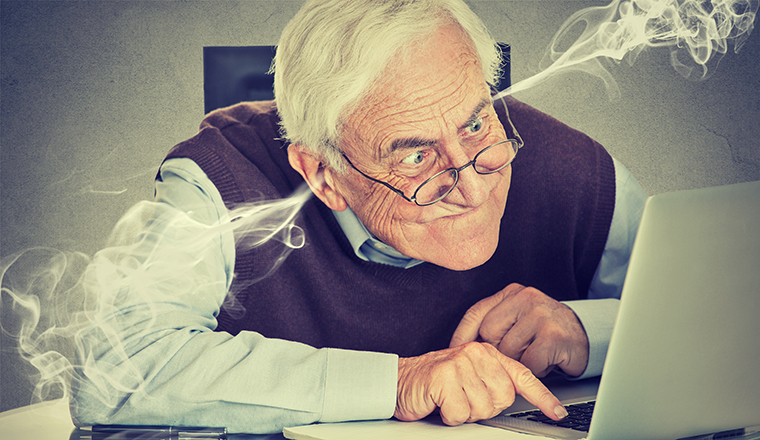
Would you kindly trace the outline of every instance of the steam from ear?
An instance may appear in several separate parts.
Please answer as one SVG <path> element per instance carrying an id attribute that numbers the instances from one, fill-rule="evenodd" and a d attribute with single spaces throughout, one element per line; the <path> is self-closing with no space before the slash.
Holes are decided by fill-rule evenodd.
<path id="1" fill-rule="evenodd" d="M 619 62 L 625 58 L 631 65 L 646 47 L 669 47 L 671 64 L 682 77 L 694 80 L 706 79 L 712 74 L 719 61 L 733 45 L 733 51 L 738 53 L 753 29 L 759 0 L 614 0 L 608 6 L 587 8 L 577 12 L 567 19 L 555 35 L 539 66 L 541 72 L 501 92 L 500 97 L 533 87 L 559 72 L 577 70 L 602 78 L 611 97 L 619 97 L 619 91 L 613 78 L 600 63 L 600 59 L 606 58 Z M 574 41 L 569 41 L 581 26 L 583 30 Z"/>
<path id="2" fill-rule="evenodd" d="M 233 234 L 238 252 L 245 252 L 267 245 L 268 262 L 264 261 L 261 276 L 250 280 L 249 285 L 277 269 L 291 251 L 304 245 L 305 239 L 302 229 L 295 224 L 296 215 L 312 195 L 306 184 L 288 198 L 243 204 L 229 211 L 228 219 L 209 225 L 195 220 L 192 213 L 179 210 L 165 203 L 139 202 L 117 224 L 106 247 L 91 258 L 84 254 L 48 248 L 32 248 L 0 260 L 0 281 L 3 303 L 11 305 L 11 310 L 0 310 L 4 314 L 10 312 L 15 319 L 2 321 L 1 330 L 17 338 L 19 355 L 38 370 L 32 401 L 42 401 L 57 397 L 67 398 L 73 389 L 95 394 L 102 404 L 112 408 L 118 406 L 118 396 L 141 391 L 144 385 L 144 371 L 134 364 L 129 351 L 129 342 L 153 338 L 156 324 L 168 314 L 184 313 L 183 305 L 204 303 L 211 309 L 222 307 L 233 315 L 245 312 L 234 296 L 239 289 L 229 289 L 230 280 L 223 275 L 220 246 L 223 235 Z M 209 331 L 213 326 L 213 316 L 205 317 Z M 86 390 L 79 381 L 86 375 Z"/>

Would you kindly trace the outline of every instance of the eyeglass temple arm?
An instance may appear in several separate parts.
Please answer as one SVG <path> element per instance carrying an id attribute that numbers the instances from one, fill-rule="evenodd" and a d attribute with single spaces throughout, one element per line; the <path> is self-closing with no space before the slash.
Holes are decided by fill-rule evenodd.
<path id="1" fill-rule="evenodd" d="M 493 98 L 499 99 L 502 103 L 507 120 L 513 133 L 518 144 L 518 151 L 524 144 L 524 143 L 516 128 L 513 123 L 509 114 L 509 110 L 506 102 L 503 95 L 498 92 Z"/>
<path id="2" fill-rule="evenodd" d="M 382 184 L 384 186 L 389 189 L 403 198 L 408 202 L 415 203 L 415 200 L 409 198 L 400 190 L 383 181 L 376 179 L 366 174 L 357 168 L 344 153 L 341 152 L 341 154 L 351 167 L 363 176 L 368 179 L 376 183 Z"/>

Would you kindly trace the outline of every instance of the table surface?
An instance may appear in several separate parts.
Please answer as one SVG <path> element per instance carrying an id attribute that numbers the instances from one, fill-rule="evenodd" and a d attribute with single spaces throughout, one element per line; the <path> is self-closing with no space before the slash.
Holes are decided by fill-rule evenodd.
<path id="1" fill-rule="evenodd" d="M 67 401 L 63 399 L 39 403 L 0 413 L 0 440 L 74 440 L 80 438 L 76 433 L 76 429 L 72 422 Z M 229 440 L 282 440 L 286 438 L 281 434 L 259 435 L 228 435 Z"/>
<path id="2" fill-rule="evenodd" d="M 79 439 L 71 419 L 67 400 L 60 399 L 52 401 L 43 402 L 0 413 L 0 440 L 75 440 Z M 574 382 L 559 378 L 546 384 L 561 400 L 581 395 L 592 396 L 598 386 L 598 378 Z M 228 435 L 229 440 L 283 440 L 286 438 L 281 434 L 259 435 Z M 519 410 L 521 406 L 532 407 L 518 395 L 512 409 Z"/>
<path id="3" fill-rule="evenodd" d="M 71 420 L 67 401 L 61 400 L 43 402 L 20 408 L 15 409 L 0 413 L 0 437 L 4 440 L 69 440 L 71 433 L 75 428 Z"/>

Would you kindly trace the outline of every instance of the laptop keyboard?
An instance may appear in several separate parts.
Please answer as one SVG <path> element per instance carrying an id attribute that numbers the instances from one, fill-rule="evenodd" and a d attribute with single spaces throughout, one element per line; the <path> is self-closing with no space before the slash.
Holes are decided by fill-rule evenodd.
<path id="1" fill-rule="evenodd" d="M 595 403 L 594 401 L 568 405 L 564 406 L 568 412 L 568 416 L 560 421 L 555 421 L 551 419 L 538 410 L 524 412 L 520 413 L 510 414 L 510 417 L 515 417 L 523 419 L 571 429 L 579 431 L 588 432 Z"/>

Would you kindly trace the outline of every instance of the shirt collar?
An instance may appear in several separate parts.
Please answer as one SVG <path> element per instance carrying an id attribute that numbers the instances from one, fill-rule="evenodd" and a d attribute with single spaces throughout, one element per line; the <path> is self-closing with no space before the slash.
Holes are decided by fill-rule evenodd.
<path id="1" fill-rule="evenodd" d="M 372 262 L 385 264 L 397 267 L 410 268 L 418 265 L 424 263 L 424 261 L 408 257 L 399 252 L 391 246 L 384 243 L 372 234 L 359 219 L 351 209 L 349 208 L 343 211 L 332 211 L 334 216 L 350 243 L 356 255 L 363 260 Z"/>

